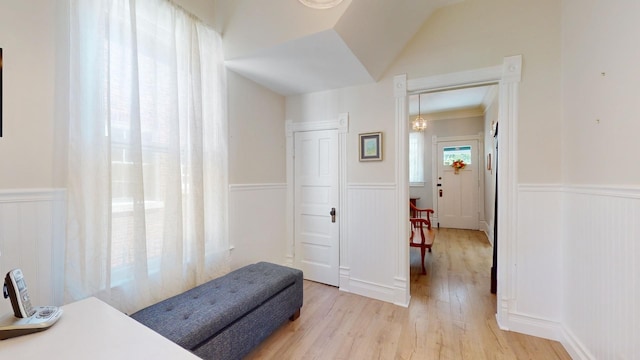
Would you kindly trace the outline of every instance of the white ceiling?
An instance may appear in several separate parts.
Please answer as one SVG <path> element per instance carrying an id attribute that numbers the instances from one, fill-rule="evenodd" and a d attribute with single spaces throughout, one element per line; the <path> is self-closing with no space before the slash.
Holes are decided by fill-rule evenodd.
<path id="1" fill-rule="evenodd" d="M 420 108 L 418 106 L 418 94 L 409 96 L 409 115 L 417 115 L 419 110 L 422 115 L 445 112 L 463 109 L 485 108 L 489 105 L 496 93 L 497 89 L 497 85 L 491 85 L 451 90 L 421 94 L 420 97 Z"/>
<path id="2" fill-rule="evenodd" d="M 310 9 L 296 0 L 218 0 L 219 19 L 225 19 L 218 30 L 222 33 L 226 67 L 282 95 L 293 95 L 375 82 L 379 80 L 400 52 L 433 12 L 438 8 L 462 1 L 458 0 L 346 0 L 335 8 L 326 10 Z"/>

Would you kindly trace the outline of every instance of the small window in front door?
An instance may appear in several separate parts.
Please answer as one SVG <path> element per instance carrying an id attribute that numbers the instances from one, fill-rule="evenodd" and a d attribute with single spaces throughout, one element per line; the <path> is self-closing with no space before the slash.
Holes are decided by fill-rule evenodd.
<path id="1" fill-rule="evenodd" d="M 457 146 L 453 147 L 443 147 L 443 165 L 450 166 L 454 161 L 459 160 L 463 160 L 465 164 L 471 164 L 472 162 L 471 150 L 471 146 Z"/>

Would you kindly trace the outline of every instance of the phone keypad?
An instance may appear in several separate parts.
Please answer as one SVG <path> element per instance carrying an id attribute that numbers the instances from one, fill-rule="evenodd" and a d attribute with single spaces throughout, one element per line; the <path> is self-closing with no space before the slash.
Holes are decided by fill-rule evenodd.
<path id="1" fill-rule="evenodd" d="M 50 317 L 57 311 L 57 307 L 42 307 L 38 312 L 36 316 L 37 318 L 41 319 L 45 319 Z"/>
<path id="2" fill-rule="evenodd" d="M 26 290 L 21 293 L 22 297 L 22 300 L 25 312 L 27 312 L 27 315 L 30 316 L 34 315 L 35 311 L 32 307 L 29 296 L 27 291 Z"/>

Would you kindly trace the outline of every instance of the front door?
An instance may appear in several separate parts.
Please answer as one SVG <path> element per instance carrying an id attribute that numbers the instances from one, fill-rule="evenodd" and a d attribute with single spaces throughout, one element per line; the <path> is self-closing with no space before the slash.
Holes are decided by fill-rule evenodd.
<path id="1" fill-rule="evenodd" d="M 439 226 L 450 228 L 469 229 L 478 230 L 479 226 L 478 196 L 479 192 L 478 161 L 478 140 L 465 140 L 463 141 L 450 141 L 438 142 L 437 153 L 437 188 L 436 192 L 437 200 L 437 214 Z M 456 169 L 452 164 L 461 159 L 464 163 L 464 167 Z"/>
<path id="2" fill-rule="evenodd" d="M 294 151 L 295 196 L 294 209 L 295 222 L 294 226 L 295 242 L 295 266 L 302 270 L 306 279 L 335 286 L 339 285 L 339 228 L 338 224 L 340 212 L 337 208 L 338 202 L 338 136 L 336 130 L 325 130 L 321 131 L 296 132 L 294 136 L 295 140 Z"/>

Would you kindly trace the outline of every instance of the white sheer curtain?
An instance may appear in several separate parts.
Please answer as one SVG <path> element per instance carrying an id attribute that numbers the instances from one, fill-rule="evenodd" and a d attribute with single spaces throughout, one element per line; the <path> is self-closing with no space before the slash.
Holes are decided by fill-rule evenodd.
<path id="1" fill-rule="evenodd" d="M 229 271 L 226 211 L 227 205 L 225 91 L 220 35 L 167 0 L 72 0 L 70 30 L 71 60 L 69 141 L 68 206 L 65 281 L 65 297 L 67 301 L 94 295 L 125 312 L 131 312 Z"/>
<path id="2" fill-rule="evenodd" d="M 409 137 L 409 180 L 411 184 L 420 185 L 424 184 L 424 132 L 410 132 Z"/>

